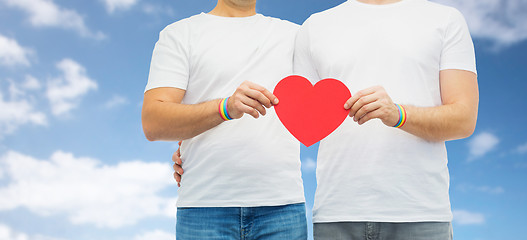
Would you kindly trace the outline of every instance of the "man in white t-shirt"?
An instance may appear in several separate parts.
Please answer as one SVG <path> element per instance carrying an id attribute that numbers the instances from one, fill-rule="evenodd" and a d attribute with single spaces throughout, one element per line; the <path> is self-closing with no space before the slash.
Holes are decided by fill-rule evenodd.
<path id="1" fill-rule="evenodd" d="M 181 150 L 185 171 L 178 194 L 176 236 L 178 240 L 191 239 L 307 239 L 307 229 L 303 189 L 300 166 L 300 145 L 280 123 L 272 107 L 278 100 L 270 91 L 280 79 L 292 74 L 293 68 L 292 63 L 297 25 L 283 20 L 263 16 L 255 12 L 256 0 L 218 0 L 216 7 L 210 13 L 202 13 L 169 25 L 161 32 L 153 53 L 149 77 L 144 96 L 142 119 L 145 135 L 149 140 L 182 141 Z"/>
<path id="2" fill-rule="evenodd" d="M 452 216 L 449 198 L 449 178 L 445 141 L 469 137 L 473 132 L 476 124 L 478 104 L 478 88 L 473 44 L 463 16 L 455 9 L 424 0 L 349 0 L 339 6 L 311 16 L 302 26 L 297 36 L 294 61 L 295 73 L 306 77 L 314 82 L 327 78 L 336 78 L 345 83 L 354 95 L 342 106 L 350 110 L 350 115 L 337 130 L 321 142 L 318 153 L 317 170 L 317 187 L 313 215 L 315 240 L 332 239 L 444 240 L 452 238 L 451 222 Z"/>

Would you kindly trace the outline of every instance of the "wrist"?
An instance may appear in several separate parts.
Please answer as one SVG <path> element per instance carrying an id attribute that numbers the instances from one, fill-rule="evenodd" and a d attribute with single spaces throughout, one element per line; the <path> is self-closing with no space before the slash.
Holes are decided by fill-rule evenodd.
<path id="1" fill-rule="evenodd" d="M 221 99 L 218 106 L 218 111 L 220 115 L 220 117 L 225 121 L 229 121 L 234 119 L 229 115 L 228 108 L 228 101 L 230 97 L 226 97 L 228 98 Z"/>
<path id="2" fill-rule="evenodd" d="M 406 110 L 403 106 L 399 104 L 395 104 L 398 110 L 399 116 L 398 122 L 392 127 L 399 128 L 400 128 L 404 126 L 407 120 L 407 115 Z"/>

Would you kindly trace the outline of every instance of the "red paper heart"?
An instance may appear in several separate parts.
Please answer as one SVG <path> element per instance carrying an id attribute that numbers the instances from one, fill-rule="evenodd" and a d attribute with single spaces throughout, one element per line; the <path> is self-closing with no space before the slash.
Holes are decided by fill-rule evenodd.
<path id="1" fill-rule="evenodd" d="M 280 102 L 275 106 L 275 110 L 280 120 L 293 136 L 308 147 L 321 140 L 330 134 L 342 124 L 349 112 L 349 110 L 344 109 L 344 103 L 352 96 L 349 90 L 340 80 L 330 79 L 325 79 L 320 81 L 313 86 L 310 81 L 301 76 L 288 76 L 280 81 L 274 89 L 274 95 L 277 96 Z"/>

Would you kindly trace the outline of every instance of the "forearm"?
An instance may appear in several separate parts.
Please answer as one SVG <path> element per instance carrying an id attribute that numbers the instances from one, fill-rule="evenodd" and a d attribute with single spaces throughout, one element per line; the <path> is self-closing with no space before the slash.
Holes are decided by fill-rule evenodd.
<path id="1" fill-rule="evenodd" d="M 194 137 L 220 124 L 224 121 L 219 114 L 218 107 L 221 100 L 219 99 L 198 104 L 188 105 L 171 102 L 157 101 L 144 105 L 142 117 L 144 131 L 148 140 L 153 141 L 163 140 L 166 141 L 178 141 Z"/>
<path id="2" fill-rule="evenodd" d="M 186 105 L 181 103 L 186 91 L 182 89 L 167 87 L 148 90 L 149 91 L 145 92 L 143 104 L 142 119 L 144 133 L 148 140 L 153 141 L 161 140 L 172 141 L 176 141 L 183 140 L 194 137 L 218 125 L 224 121 L 219 111 L 219 106 L 222 100 L 218 99 L 194 105 Z M 225 101 L 223 106 L 229 119 L 240 119 L 244 114 L 248 114 L 256 118 L 267 113 L 265 108 L 269 108 L 278 103 L 278 99 L 273 94 L 263 87 L 245 80 L 236 90 L 234 94 Z"/>
<path id="3" fill-rule="evenodd" d="M 401 129 L 407 132 L 422 138 L 428 141 L 445 141 L 465 138 L 471 135 L 474 131 L 476 125 L 477 113 L 477 108 L 462 105 L 464 104 L 448 104 L 435 107 L 419 107 L 404 105 L 407 115 L 407 121 Z"/>
<path id="4" fill-rule="evenodd" d="M 406 113 L 406 121 L 401 129 L 416 136 L 420 137 L 428 141 L 445 141 L 465 138 L 471 135 L 474 131 L 476 123 L 478 110 L 479 96 L 476 73 L 460 70 L 444 70 L 440 72 L 441 97 L 442 105 L 435 107 L 419 107 L 403 105 Z M 361 125 L 370 120 L 376 118 L 380 119 L 385 125 L 391 127 L 401 123 L 398 121 L 401 119 L 399 110 L 382 86 L 375 86 L 358 92 L 345 103 L 344 108 L 350 110 L 349 116 L 351 117 Z"/>
<path id="5" fill-rule="evenodd" d="M 476 74 L 472 72 L 460 70 L 444 70 L 440 72 L 440 80 L 442 104 L 441 106 L 425 108 L 405 106 L 408 116 L 406 125 L 401 128 L 410 133 L 423 138 L 429 141 L 445 141 L 465 138 L 471 135 L 474 131 L 476 125 L 479 101 L 479 94 Z"/>

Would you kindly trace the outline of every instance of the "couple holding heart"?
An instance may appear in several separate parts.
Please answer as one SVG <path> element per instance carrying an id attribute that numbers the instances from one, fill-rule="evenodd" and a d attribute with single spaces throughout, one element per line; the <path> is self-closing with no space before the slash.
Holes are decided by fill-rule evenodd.
<path id="1" fill-rule="evenodd" d="M 317 187 L 313 209 L 314 239 L 346 239 L 435 240 L 452 239 L 452 216 L 449 197 L 449 176 L 445 141 L 468 137 L 473 133 L 477 119 L 478 91 L 474 49 L 468 28 L 461 13 L 455 9 L 424 0 L 349 0 L 334 8 L 312 15 L 300 27 L 290 22 L 255 13 L 256 0 L 219 0 L 214 9 L 173 23 L 161 31 L 153 53 L 149 77 L 144 96 L 142 118 L 145 135 L 149 140 L 182 141 L 181 147 L 174 156 L 174 176 L 181 185 L 178 191 L 176 239 L 307 239 L 305 204 L 300 166 L 300 144 L 292 135 L 308 146 L 322 139 L 317 157 Z"/>

